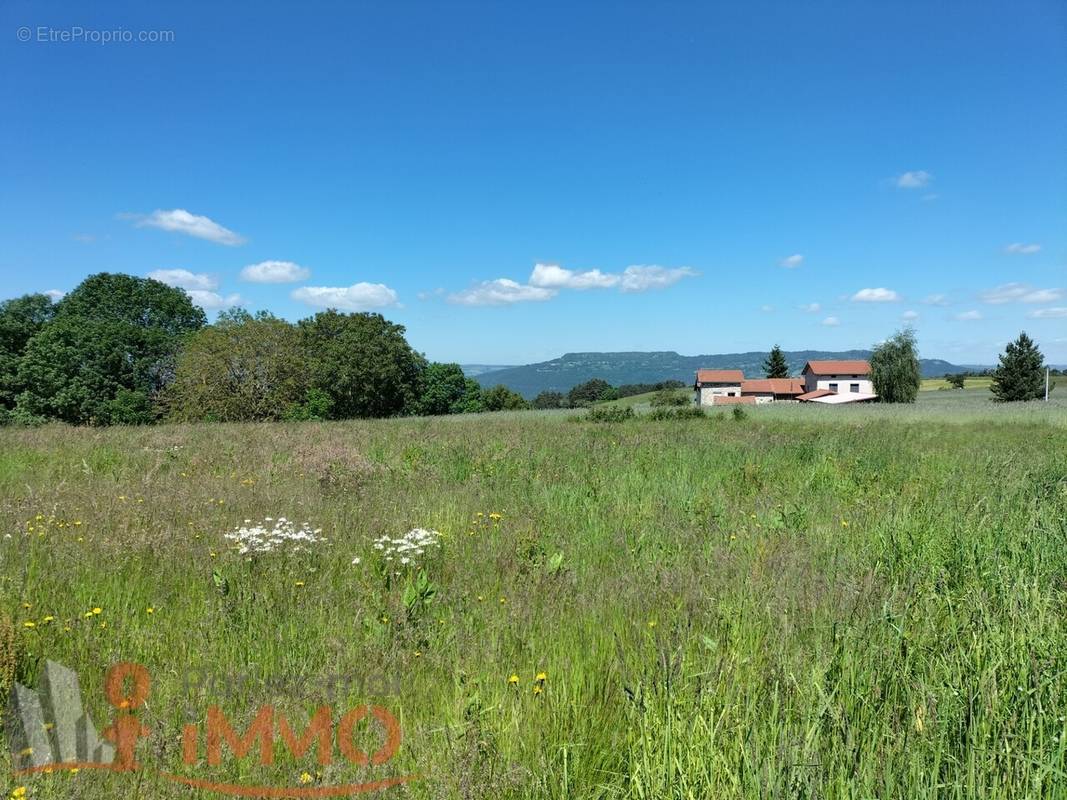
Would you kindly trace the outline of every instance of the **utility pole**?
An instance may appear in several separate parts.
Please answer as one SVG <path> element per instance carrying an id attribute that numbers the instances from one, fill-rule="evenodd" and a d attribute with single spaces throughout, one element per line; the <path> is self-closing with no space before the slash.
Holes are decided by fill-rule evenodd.
<path id="1" fill-rule="evenodd" d="M 1049 398 L 1049 384 L 1050 368 L 1046 367 L 1045 397 L 1044 398 L 1045 402 L 1048 402 Z"/>

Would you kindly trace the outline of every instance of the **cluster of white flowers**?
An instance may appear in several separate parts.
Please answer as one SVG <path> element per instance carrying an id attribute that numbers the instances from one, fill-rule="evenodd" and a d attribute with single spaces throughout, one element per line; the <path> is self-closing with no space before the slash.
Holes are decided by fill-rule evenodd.
<path id="1" fill-rule="evenodd" d="M 384 560 L 391 562 L 395 561 L 404 566 L 415 565 L 415 559 L 425 553 L 428 548 L 439 546 L 440 532 L 422 528 L 416 528 L 399 538 L 393 538 L 387 535 L 381 537 L 374 541 L 374 548 L 382 552 Z M 361 559 L 357 557 L 351 563 L 359 564 Z"/>
<path id="2" fill-rule="evenodd" d="M 283 517 L 279 518 L 265 517 L 262 523 L 254 524 L 248 519 L 244 520 L 244 525 L 224 536 L 239 546 L 238 553 L 243 555 L 250 553 L 266 553 L 281 549 L 293 553 L 299 552 L 311 545 L 326 541 L 321 528 L 313 529 L 306 523 L 299 526 Z"/>

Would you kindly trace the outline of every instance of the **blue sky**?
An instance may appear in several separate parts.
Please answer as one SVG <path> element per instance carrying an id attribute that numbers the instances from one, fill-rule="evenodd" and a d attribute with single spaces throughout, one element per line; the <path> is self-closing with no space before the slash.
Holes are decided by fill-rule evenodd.
<path id="1" fill-rule="evenodd" d="M 1062 2 L 946 3 L 273 3 L 109 3 L 9 0 L 0 9 L 0 83 L 4 112 L 0 133 L 0 296 L 72 288 L 89 273 L 106 270 L 159 276 L 190 289 L 207 308 L 234 301 L 296 319 L 327 305 L 380 312 L 407 326 L 411 343 L 432 359 L 476 363 L 524 363 L 578 350 L 675 350 L 688 354 L 785 347 L 835 349 L 870 346 L 909 320 L 917 327 L 923 356 L 990 364 L 1006 341 L 1025 328 L 1053 362 L 1067 362 L 1067 10 Z"/>

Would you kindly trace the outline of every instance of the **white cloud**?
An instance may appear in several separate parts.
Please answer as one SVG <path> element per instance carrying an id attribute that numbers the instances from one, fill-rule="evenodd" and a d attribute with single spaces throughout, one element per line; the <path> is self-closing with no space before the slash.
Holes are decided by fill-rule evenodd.
<path id="1" fill-rule="evenodd" d="M 949 305 L 947 296 L 943 294 L 931 294 L 923 298 L 921 302 L 926 305 L 941 306 L 945 306 Z"/>
<path id="2" fill-rule="evenodd" d="M 855 302 L 897 302 L 901 300 L 900 295 L 895 291 L 885 288 L 880 287 L 878 288 L 864 288 L 855 293 L 850 299 Z"/>
<path id="3" fill-rule="evenodd" d="M 956 314 L 954 318 L 958 321 L 973 321 L 980 320 L 983 318 L 981 313 L 975 309 L 968 311 Z"/>
<path id="4" fill-rule="evenodd" d="M 187 294 L 189 295 L 194 304 L 201 306 L 204 310 L 213 310 L 231 307 L 237 305 L 242 301 L 238 294 L 231 294 L 224 297 L 213 291 L 197 289 L 186 289 Z"/>
<path id="5" fill-rule="evenodd" d="M 798 307 L 803 311 L 807 313 L 819 313 L 821 310 L 821 303 L 814 302 Z"/>
<path id="6" fill-rule="evenodd" d="M 138 227 L 151 227 L 187 235 L 230 246 L 243 244 L 245 240 L 242 236 L 224 227 L 205 216 L 193 214 L 183 209 L 157 210 L 148 215 L 128 214 L 118 215 L 122 218 L 135 220 Z"/>
<path id="7" fill-rule="evenodd" d="M 1044 289 L 1037 289 L 1026 294 L 1022 297 L 1022 302 L 1029 303 L 1041 303 L 1054 302 L 1063 299 L 1064 295 L 1064 290 L 1060 288 L 1048 288 Z"/>
<path id="8" fill-rule="evenodd" d="M 656 265 L 637 265 L 628 267 L 622 272 L 621 288 L 622 292 L 637 292 L 668 287 L 687 277 L 692 277 L 699 274 L 690 267 L 668 268 Z"/>
<path id="9" fill-rule="evenodd" d="M 204 273 L 194 273 L 185 269 L 159 269 L 148 273 L 148 277 L 174 287 L 178 287 L 189 290 L 215 290 L 218 286 L 218 281 L 215 276 Z"/>
<path id="10" fill-rule="evenodd" d="M 563 268 L 558 265 L 536 263 L 528 281 L 530 286 L 555 289 L 565 288 L 581 290 L 592 288 L 609 288 L 619 285 L 622 279 L 618 274 L 605 273 L 597 269 L 579 272 Z"/>
<path id="11" fill-rule="evenodd" d="M 268 260 L 244 267 L 239 275 L 243 280 L 256 283 L 268 283 L 272 284 L 297 282 L 307 280 L 311 274 L 311 270 L 290 261 Z"/>
<path id="12" fill-rule="evenodd" d="M 927 186 L 934 176 L 924 170 L 906 171 L 895 178 L 895 185 L 899 188 L 910 189 L 921 188 Z"/>
<path id="13" fill-rule="evenodd" d="M 822 320 L 821 324 L 824 326 L 835 327 L 840 325 L 840 321 L 838 317 L 834 316 L 829 316 Z"/>
<path id="14" fill-rule="evenodd" d="M 909 310 L 902 313 L 901 319 L 909 322 L 918 320 L 920 316 L 919 312 L 913 310 Z"/>
<path id="15" fill-rule="evenodd" d="M 995 287 L 982 293 L 981 298 L 987 304 L 1003 304 L 1012 302 L 1035 303 L 1053 302 L 1062 299 L 1066 293 L 1063 288 L 1052 288 L 1036 289 L 1024 283 L 1012 282 Z"/>
<path id="16" fill-rule="evenodd" d="M 496 280 L 484 281 L 468 289 L 451 294 L 447 298 L 448 302 L 461 305 L 478 306 L 508 305 L 521 302 L 544 301 L 556 296 L 557 290 L 548 288 L 525 285 L 509 279 L 501 278 Z"/>
<path id="17" fill-rule="evenodd" d="M 1020 243 L 1014 243 L 1007 245 L 1004 249 L 1005 253 L 1012 254 L 1035 254 L 1041 250 L 1040 244 L 1032 243 L 1028 244 Z"/>
<path id="18" fill-rule="evenodd" d="M 57 302 L 63 298 L 66 294 L 64 291 L 56 289 L 50 289 L 43 292 L 46 296 L 48 296 L 53 302 Z"/>
<path id="19" fill-rule="evenodd" d="M 360 282 L 347 287 L 301 287 L 292 291 L 290 296 L 294 299 L 316 308 L 333 308 L 347 311 L 360 312 L 378 308 L 392 307 L 397 305 L 398 295 L 394 290 L 384 284 L 376 283 Z"/>
<path id="20" fill-rule="evenodd" d="M 1054 319 L 1067 318 L 1067 307 L 1052 307 L 1031 311 L 1027 316 L 1034 319 Z"/>
<path id="21" fill-rule="evenodd" d="M 804 259 L 804 256 L 800 254 L 793 254 L 783 259 L 779 262 L 781 267 L 788 268 L 795 268 L 801 265 Z"/>
<path id="22" fill-rule="evenodd" d="M 762 305 L 760 309 L 762 313 L 770 313 L 774 311 L 774 307 L 771 305 Z"/>

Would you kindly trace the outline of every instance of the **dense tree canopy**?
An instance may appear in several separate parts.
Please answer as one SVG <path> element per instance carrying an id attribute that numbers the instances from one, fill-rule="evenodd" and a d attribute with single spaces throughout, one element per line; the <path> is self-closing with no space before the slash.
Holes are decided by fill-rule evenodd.
<path id="1" fill-rule="evenodd" d="M 918 358 L 916 337 L 912 328 L 905 328 L 887 340 L 875 346 L 870 360 L 872 381 L 879 400 L 883 402 L 902 403 L 912 403 L 916 401 L 921 383 L 921 370 Z"/>
<path id="2" fill-rule="evenodd" d="M 414 412 L 424 415 L 434 415 L 478 412 L 483 410 L 482 394 L 480 386 L 475 380 L 466 377 L 458 364 L 448 364 L 433 362 L 427 366 L 422 375 L 419 394 L 415 402 Z"/>
<path id="3" fill-rule="evenodd" d="M 152 417 L 152 402 L 173 377 L 175 356 L 184 338 L 205 324 L 204 312 L 192 304 L 185 292 L 151 279 L 104 273 L 89 277 L 56 305 L 54 318 L 29 341 L 19 366 L 17 380 L 23 388 L 17 399 L 17 410 L 25 415 L 51 418 L 73 423 L 107 424 L 148 422 Z"/>
<path id="4" fill-rule="evenodd" d="M 1008 344 L 1006 350 L 1000 357 L 998 367 L 994 370 L 991 389 L 997 401 L 1004 402 L 1036 400 L 1043 397 L 1045 384 L 1044 359 L 1038 347 L 1026 333 L 1022 332 L 1016 340 Z"/>
<path id="5" fill-rule="evenodd" d="M 345 314 L 329 309 L 299 323 L 311 387 L 325 393 L 331 400 L 331 418 L 389 417 L 416 407 L 422 373 L 426 366 L 425 359 L 411 348 L 404 336 L 405 328 L 375 313 Z"/>
<path id="6" fill-rule="evenodd" d="M 617 395 L 615 389 L 606 380 L 594 378 L 590 380 L 575 386 L 568 392 L 568 401 L 571 406 L 576 407 L 587 405 L 609 399 L 614 399 Z"/>
<path id="7" fill-rule="evenodd" d="M 536 409 L 554 409 L 565 408 L 567 405 L 567 399 L 561 392 L 545 390 L 539 393 L 532 402 L 532 407 Z"/>
<path id="8" fill-rule="evenodd" d="M 294 412 L 292 408 L 306 400 L 308 384 L 299 332 L 295 326 L 266 312 L 253 316 L 241 309 L 220 314 L 218 321 L 194 334 L 185 345 L 178 360 L 174 380 L 167 392 L 167 404 L 170 417 L 179 420 L 210 420 L 221 421 L 276 420 Z"/>
<path id="9" fill-rule="evenodd" d="M 483 396 L 484 407 L 486 411 L 519 410 L 527 409 L 531 406 L 524 398 L 504 385 L 500 384 L 484 391 Z"/>
<path id="10" fill-rule="evenodd" d="M 54 305 L 47 295 L 31 294 L 0 302 L 0 410 L 9 410 L 14 407 L 16 398 L 20 388 L 17 378 L 18 368 L 29 341 L 51 320 L 54 313 Z"/>

